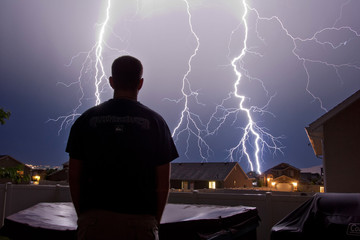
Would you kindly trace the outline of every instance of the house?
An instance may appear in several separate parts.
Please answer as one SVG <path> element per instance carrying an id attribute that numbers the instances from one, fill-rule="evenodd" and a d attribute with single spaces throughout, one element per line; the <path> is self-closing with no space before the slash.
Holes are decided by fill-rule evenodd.
<path id="1" fill-rule="evenodd" d="M 171 188 L 180 189 L 206 189 L 229 188 L 241 188 L 252 187 L 252 182 L 245 173 L 237 162 L 215 162 L 197 163 L 194 162 L 190 163 L 171 163 L 171 173 L 170 182 Z"/>
<path id="2" fill-rule="evenodd" d="M 300 177 L 300 181 L 302 184 L 315 185 L 323 185 L 323 178 L 324 174 L 323 173 L 323 169 L 322 165 L 318 166 L 314 166 L 309 168 L 302 168 L 301 170 Z"/>
<path id="3" fill-rule="evenodd" d="M 360 170 L 360 90 L 358 91 L 313 122 L 309 126 L 305 128 L 310 142 L 316 156 L 323 159 L 324 177 L 324 182 L 325 192 L 356 193 L 360 193 L 360 184 L 357 183 L 359 178 Z"/>
<path id="4" fill-rule="evenodd" d="M 69 178 L 68 174 L 69 170 L 69 161 L 68 161 L 63 164 L 63 168 L 54 172 L 50 174 L 46 177 L 46 180 L 53 181 L 63 181 L 68 182 Z"/>
<path id="5" fill-rule="evenodd" d="M 259 178 L 259 174 L 258 173 L 254 171 L 251 171 L 247 173 L 247 175 L 250 179 L 254 179 L 255 180 Z"/>
<path id="6" fill-rule="evenodd" d="M 8 155 L 0 155 L 0 168 L 1 170 L 0 183 L 13 182 L 19 183 L 22 182 L 28 182 L 26 177 L 30 176 L 30 174 L 31 168 L 27 166 L 23 163 Z"/>
<path id="7" fill-rule="evenodd" d="M 300 175 L 300 183 L 303 184 L 312 185 L 310 184 L 323 185 L 323 183 L 321 175 L 318 173 L 305 172 L 301 172 Z"/>
<path id="8" fill-rule="evenodd" d="M 31 181 L 32 179 L 33 183 L 37 183 L 41 180 L 45 179 L 46 175 L 46 170 L 44 169 L 39 169 L 35 168 L 31 170 Z"/>
<path id="9" fill-rule="evenodd" d="M 289 164 L 285 163 L 281 163 L 264 172 L 261 176 L 263 180 L 264 185 L 268 187 L 274 188 L 275 190 L 284 191 L 293 191 L 297 190 L 297 188 L 300 178 L 300 169 L 294 167 Z"/>
<path id="10" fill-rule="evenodd" d="M 261 186 L 260 183 L 260 174 L 259 174 L 255 171 L 249 171 L 247 174 L 247 175 L 252 182 L 252 185 L 255 186 Z"/>

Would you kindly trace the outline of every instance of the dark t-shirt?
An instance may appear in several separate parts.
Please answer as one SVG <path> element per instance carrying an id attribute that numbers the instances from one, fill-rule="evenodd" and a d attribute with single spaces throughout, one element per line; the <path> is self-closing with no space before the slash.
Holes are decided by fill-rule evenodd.
<path id="1" fill-rule="evenodd" d="M 125 99 L 112 99 L 88 110 L 77 119 L 71 130 L 66 150 L 71 157 L 83 161 L 84 167 L 84 180 L 80 197 L 80 211 L 85 211 L 89 209 L 101 209 L 124 213 L 137 214 L 156 214 L 156 204 L 155 179 L 156 167 L 170 162 L 179 156 L 166 123 L 160 115 L 138 102 Z"/>

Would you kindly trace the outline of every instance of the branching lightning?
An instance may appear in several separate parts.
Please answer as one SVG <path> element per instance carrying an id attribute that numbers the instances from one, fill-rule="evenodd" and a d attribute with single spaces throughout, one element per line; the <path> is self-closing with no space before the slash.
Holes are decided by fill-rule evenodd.
<path id="1" fill-rule="evenodd" d="M 241 156 L 245 155 L 251 170 L 254 171 L 254 164 L 256 165 L 256 171 L 261 174 L 260 161 L 260 155 L 265 146 L 276 151 L 281 151 L 281 145 L 278 138 L 266 132 L 264 128 L 260 128 L 254 121 L 250 111 L 256 111 L 265 112 L 265 106 L 262 108 L 255 107 L 247 108 L 243 105 L 246 97 L 238 94 L 238 89 L 242 75 L 238 68 L 237 64 L 241 62 L 244 56 L 248 50 L 247 45 L 248 37 L 247 14 L 248 10 L 245 0 L 243 2 L 244 9 L 244 14 L 242 18 L 242 23 L 245 29 L 245 34 L 241 54 L 232 60 L 231 64 L 237 77 L 233 87 L 234 91 L 217 106 L 215 111 L 210 118 L 207 124 L 203 124 L 199 115 L 191 112 L 189 104 L 189 98 L 192 97 L 195 99 L 197 104 L 200 104 L 197 100 L 197 92 L 192 91 L 188 77 L 192 68 L 192 60 L 196 55 L 200 45 L 199 39 L 197 35 L 194 31 L 191 19 L 191 14 L 188 1 L 184 0 L 187 6 L 188 20 L 191 32 L 196 39 L 197 45 L 188 62 L 188 70 L 182 80 L 182 98 L 184 105 L 178 125 L 173 129 L 173 137 L 177 140 L 180 134 L 187 132 L 187 143 L 186 152 L 188 151 L 190 135 L 194 136 L 197 140 L 199 152 L 203 160 L 206 160 L 211 150 L 205 139 L 206 136 L 213 135 L 221 128 L 230 115 L 237 115 L 241 112 L 245 113 L 247 121 L 243 134 L 237 145 L 229 150 L 229 161 L 239 160 L 236 153 L 241 153 Z M 232 97 L 238 98 L 240 102 L 238 107 L 230 108 L 225 108 L 224 103 Z M 247 146 L 252 146 L 254 153 L 252 158 Z M 211 130 L 209 126 L 215 123 L 216 127 Z M 268 144 L 264 138 L 268 138 L 272 141 Z M 205 148 L 206 155 L 203 154 Z M 263 86 L 265 91 L 267 92 L 264 85 Z M 220 113 L 221 117 L 217 117 Z M 255 159 L 253 164 L 253 157 Z M 232 32 L 237 31 L 237 29 Z"/>
<path id="2" fill-rule="evenodd" d="M 105 29 L 108 23 L 110 16 L 110 12 L 111 2 L 112 1 L 108 0 L 108 4 L 106 10 L 106 17 L 104 21 L 101 25 L 98 42 L 97 42 L 95 50 L 95 94 L 96 100 L 95 105 L 99 105 L 101 101 L 100 96 L 100 85 L 105 78 L 106 80 L 106 76 L 103 64 L 103 59 L 102 52 L 103 54 L 104 37 Z"/>
<path id="3" fill-rule="evenodd" d="M 258 20 L 265 21 L 276 21 L 280 26 L 283 32 L 291 39 L 293 46 L 292 53 L 302 64 L 307 77 L 306 80 L 306 90 L 308 94 L 312 97 L 314 101 L 318 101 L 320 105 L 320 108 L 326 112 L 328 111 L 325 107 L 320 97 L 318 97 L 309 89 L 310 81 L 310 75 L 307 64 L 311 63 L 315 63 L 322 64 L 329 67 L 333 68 L 337 76 L 341 81 L 341 77 L 339 73 L 339 69 L 343 67 L 347 67 L 354 68 L 360 70 L 359 66 L 353 63 L 349 63 L 335 64 L 328 61 L 324 61 L 319 59 L 314 59 L 302 57 L 300 54 L 301 52 L 298 44 L 306 42 L 313 42 L 320 45 L 325 47 L 330 46 L 334 50 L 341 47 L 345 46 L 347 43 L 347 41 L 340 42 L 339 44 L 334 44 L 329 41 L 323 41 L 319 40 L 318 36 L 325 32 L 330 31 L 341 31 L 345 30 L 354 35 L 354 37 L 360 37 L 360 34 L 355 30 L 348 26 L 336 27 L 337 22 L 341 19 L 343 7 L 351 1 L 351 0 L 342 4 L 339 18 L 335 22 L 332 27 L 328 27 L 321 29 L 317 31 L 311 36 L 307 38 L 303 38 L 297 37 L 292 35 L 289 30 L 285 26 L 281 19 L 277 16 L 266 17 L 262 17 L 256 9 L 248 6 L 249 10 L 253 11 L 256 15 Z"/>
<path id="4" fill-rule="evenodd" d="M 314 101 L 319 103 L 320 108 L 327 111 L 321 99 L 310 90 L 311 75 L 309 69 L 309 64 L 320 64 L 333 69 L 337 77 L 341 80 L 340 69 L 344 67 L 360 70 L 360 66 L 355 63 L 337 63 L 302 56 L 300 44 L 305 43 L 312 43 L 327 48 L 338 49 L 347 45 L 349 40 L 335 44 L 330 41 L 321 40 L 321 35 L 328 32 L 338 32 L 345 31 L 355 38 L 360 38 L 360 33 L 348 26 L 337 26 L 342 17 L 343 8 L 352 1 L 349 0 L 342 4 L 340 14 L 331 26 L 318 30 L 311 36 L 304 38 L 294 36 L 285 26 L 279 16 L 263 17 L 258 10 L 250 5 L 247 0 L 240 0 L 243 10 L 240 24 L 231 33 L 228 50 L 229 64 L 236 78 L 233 84 L 232 89 L 228 94 L 216 107 L 208 121 L 204 121 L 200 115 L 193 111 L 192 104 L 196 104 L 207 107 L 198 100 L 198 92 L 192 89 L 190 76 L 193 68 L 193 60 L 197 57 L 200 46 L 200 39 L 193 26 L 191 7 L 188 0 L 182 0 L 186 5 L 187 21 L 191 33 L 196 42 L 194 49 L 187 62 L 187 70 L 182 77 L 181 98 L 177 100 L 170 100 L 180 104 L 184 104 L 180 114 L 180 119 L 171 133 L 176 143 L 183 134 L 186 140 L 185 155 L 188 156 L 191 140 L 195 137 L 197 150 L 203 162 L 205 161 L 214 153 L 207 141 L 207 137 L 213 136 L 219 132 L 223 126 L 233 119 L 232 124 L 238 124 L 238 120 L 245 121 L 244 127 L 239 128 L 238 140 L 228 151 L 227 159 L 231 161 L 238 161 L 246 159 L 251 170 L 261 174 L 261 164 L 264 159 L 264 151 L 269 150 L 274 153 L 283 152 L 282 137 L 275 137 L 264 127 L 259 126 L 256 114 L 272 114 L 267 109 L 276 94 L 270 96 L 264 81 L 251 75 L 245 66 L 246 56 L 251 54 L 261 58 L 263 54 L 253 51 L 249 42 L 249 14 L 254 14 L 256 18 L 256 26 L 255 33 L 257 38 L 266 43 L 257 28 L 261 21 L 269 21 L 276 22 L 279 26 L 280 31 L 284 32 L 292 44 L 291 52 L 301 64 L 306 76 L 305 91 L 312 97 Z M 107 84 L 103 60 L 104 48 L 121 53 L 128 53 L 124 50 L 109 47 L 105 40 L 105 34 L 109 24 L 111 7 L 111 0 L 108 0 L 104 19 L 101 24 L 96 43 L 88 52 L 82 52 L 72 58 L 69 65 L 77 58 L 85 55 L 77 81 L 69 84 L 58 83 L 67 87 L 75 85 L 79 86 L 81 94 L 77 105 L 70 114 L 48 120 L 61 122 L 59 132 L 65 127 L 73 122 L 79 113 L 85 97 L 84 89 L 85 85 L 84 79 L 85 75 L 91 75 L 93 81 L 95 105 L 101 104 L 101 95 Z M 261 85 L 264 93 L 268 99 L 267 103 L 262 107 L 254 106 L 246 107 L 248 97 L 240 93 L 241 85 L 243 79 L 257 80 Z M 231 59 L 230 43 L 232 42 L 232 35 L 243 28 L 243 35 L 242 42 L 236 44 L 241 46 L 239 55 Z M 227 103 L 236 101 L 236 106 L 228 107 Z M 136 0 L 138 11 L 140 3 Z"/>
<path id="5" fill-rule="evenodd" d="M 282 152 L 282 146 L 279 140 L 282 137 L 274 137 L 263 128 L 259 127 L 253 119 L 252 112 L 260 112 L 264 113 L 267 106 L 273 97 L 270 97 L 268 102 L 265 106 L 261 108 L 254 106 L 247 108 L 244 104 L 246 96 L 238 94 L 238 90 L 243 76 L 242 71 L 246 77 L 251 78 L 243 67 L 243 59 L 248 51 L 249 53 L 248 43 L 248 37 L 249 31 L 247 19 L 248 11 L 248 6 L 245 0 L 242 1 L 244 12 L 242 16 L 242 24 L 244 28 L 243 46 L 239 55 L 231 60 L 231 65 L 237 78 L 233 86 L 233 91 L 223 100 L 221 104 L 217 106 L 216 110 L 212 116 L 212 119 L 220 109 L 224 112 L 220 121 L 218 119 L 218 126 L 210 134 L 218 131 L 228 117 L 229 116 L 234 114 L 236 115 L 241 113 L 239 112 L 244 112 L 246 117 L 246 122 L 241 139 L 239 141 L 236 145 L 228 150 L 228 157 L 230 161 L 238 161 L 243 157 L 245 157 L 251 170 L 252 171 L 256 170 L 257 173 L 261 174 L 261 156 L 264 149 L 266 147 L 273 150 L 274 152 L 278 151 Z M 233 97 L 239 100 L 239 104 L 237 108 L 224 108 L 224 102 L 232 98 Z M 266 94 L 268 94 L 263 82 L 259 79 L 255 79 L 260 81 Z M 239 25 L 232 33 L 236 32 L 239 28 Z M 256 55 L 261 55 L 256 53 Z"/>
<path id="6" fill-rule="evenodd" d="M 211 154 L 211 150 L 209 146 L 204 139 L 202 135 L 203 131 L 200 129 L 203 129 L 204 125 L 201 121 L 200 116 L 192 112 L 191 112 L 189 104 L 190 98 L 193 98 L 197 104 L 200 104 L 197 98 L 198 94 L 197 92 L 191 89 L 191 85 L 189 79 L 189 75 L 192 70 L 192 59 L 196 56 L 200 46 L 200 42 L 199 38 L 195 32 L 193 28 L 192 21 L 192 16 L 190 10 L 190 6 L 187 0 L 184 0 L 188 16 L 188 23 L 192 34 L 196 40 L 196 46 L 193 53 L 190 57 L 187 64 L 188 65 L 188 69 L 182 79 L 182 85 L 181 92 L 183 96 L 179 101 L 184 101 L 184 107 L 181 112 L 181 116 L 179 121 L 177 125 L 172 132 L 175 142 L 177 141 L 180 134 L 186 133 L 187 135 L 186 148 L 185 155 L 187 155 L 189 147 L 189 141 L 191 136 L 195 136 L 197 140 L 197 144 L 199 151 L 199 153 L 203 161 L 206 161 L 208 156 Z"/>
<path id="7" fill-rule="evenodd" d="M 309 88 L 310 80 L 310 76 L 308 68 L 306 64 L 311 63 L 319 63 L 329 67 L 333 68 L 339 79 L 341 79 L 339 72 L 340 67 L 350 67 L 360 70 L 359 66 L 353 63 L 334 64 L 328 61 L 324 61 L 317 59 L 306 58 L 301 56 L 298 45 L 299 42 L 314 42 L 317 44 L 324 46 L 330 46 L 333 50 L 346 45 L 347 41 L 342 42 L 338 44 L 334 44 L 329 41 L 323 41 L 319 40 L 318 36 L 327 31 L 343 31 L 345 30 L 354 35 L 354 37 L 360 37 L 359 33 L 350 27 L 346 26 L 340 27 L 334 27 L 342 16 L 343 7 L 351 1 L 348 1 L 341 6 L 341 12 L 339 18 L 337 19 L 332 27 L 324 28 L 316 32 L 310 38 L 303 38 L 292 36 L 278 16 L 266 17 L 261 17 L 258 11 L 247 4 L 246 0 L 242 0 L 244 11 L 242 18 L 242 22 L 244 26 L 245 30 L 242 50 L 240 55 L 234 58 L 231 63 L 234 71 L 237 77 L 236 83 L 234 85 L 234 92 L 229 95 L 228 100 L 233 95 L 240 100 L 239 109 L 246 113 L 248 122 L 243 130 L 244 132 L 241 139 L 237 145 L 229 150 L 229 156 L 230 160 L 234 160 L 234 153 L 241 153 L 240 157 L 245 156 L 253 172 L 254 166 L 250 153 L 247 148 L 246 142 L 252 139 L 250 146 L 252 146 L 254 162 L 256 165 L 256 171 L 261 174 L 260 163 L 260 155 L 264 147 L 271 149 L 275 152 L 278 151 L 282 152 L 282 147 L 278 137 L 275 137 L 268 133 L 265 128 L 260 128 L 252 118 L 251 112 L 258 111 L 263 112 L 264 108 L 259 109 L 254 106 L 248 108 L 244 107 L 245 96 L 240 95 L 237 93 L 242 77 L 243 77 L 241 72 L 244 72 L 246 77 L 251 78 L 247 73 L 246 69 L 242 68 L 242 60 L 249 49 L 247 45 L 248 37 L 248 30 L 247 17 L 249 10 L 255 13 L 257 17 L 257 21 L 270 21 L 275 20 L 280 24 L 281 28 L 291 40 L 293 44 L 292 53 L 298 60 L 302 62 L 303 68 L 306 74 L 306 92 L 311 95 L 314 100 L 319 102 L 321 110 L 327 111 L 321 99 L 311 92 Z M 227 116 L 233 113 L 237 113 L 237 109 L 225 109 L 222 104 L 217 107 L 217 109 L 221 108 L 226 113 L 222 119 L 221 124 L 225 121 Z M 263 83 L 260 79 L 257 79 L 262 85 L 265 92 L 268 93 Z M 256 31 L 257 37 L 263 41 L 258 31 Z M 261 54 L 252 52 L 261 58 Z M 270 103 L 271 99 L 270 97 L 268 104 Z M 238 68 L 242 69 L 239 72 Z"/>
<path id="8" fill-rule="evenodd" d="M 70 87 L 74 85 L 80 86 L 79 87 L 81 94 L 78 101 L 78 105 L 74 108 L 70 114 L 66 115 L 60 116 L 54 119 L 49 119 L 48 121 L 60 122 L 60 127 L 58 131 L 58 135 L 66 127 L 74 122 L 75 118 L 80 115 L 79 110 L 82 106 L 85 95 L 84 88 L 87 87 L 84 79 L 86 74 L 90 74 L 95 71 L 94 75 L 92 76 L 94 85 L 94 91 L 95 105 L 101 104 L 101 94 L 104 90 L 104 89 L 108 84 L 104 66 L 103 61 L 103 54 L 104 46 L 111 50 L 116 51 L 120 53 L 128 53 L 124 50 L 121 50 L 108 46 L 105 40 L 105 35 L 106 31 L 109 27 L 108 24 L 110 17 L 111 4 L 111 0 L 107 0 L 107 2 L 105 14 L 105 18 L 103 22 L 99 24 L 100 28 L 97 40 L 93 47 L 87 52 L 81 52 L 76 55 L 72 57 L 70 63 L 66 66 L 71 66 L 74 60 L 82 55 L 85 55 L 84 59 L 81 65 L 80 73 L 78 77 L 76 82 L 68 84 L 61 82 L 57 83 L 66 87 Z M 117 38 L 121 40 L 121 38 L 112 32 Z"/>

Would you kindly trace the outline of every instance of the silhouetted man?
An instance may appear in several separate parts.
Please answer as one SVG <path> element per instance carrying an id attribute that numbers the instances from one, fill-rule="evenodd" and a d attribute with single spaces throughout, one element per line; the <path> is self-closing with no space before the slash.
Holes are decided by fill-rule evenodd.
<path id="1" fill-rule="evenodd" d="M 69 154 L 70 158 L 69 180 L 72 199 L 78 215 L 78 239 L 158 239 L 157 226 L 160 222 L 163 211 L 168 198 L 170 166 L 170 162 L 179 156 L 166 123 L 160 115 L 137 101 L 138 92 L 142 87 L 144 81 L 142 77 L 143 69 L 141 62 L 136 58 L 129 56 L 123 56 L 116 59 L 112 65 L 112 77 L 109 78 L 110 84 L 114 91 L 113 99 L 89 109 L 78 118 L 72 127 L 66 150 Z"/>

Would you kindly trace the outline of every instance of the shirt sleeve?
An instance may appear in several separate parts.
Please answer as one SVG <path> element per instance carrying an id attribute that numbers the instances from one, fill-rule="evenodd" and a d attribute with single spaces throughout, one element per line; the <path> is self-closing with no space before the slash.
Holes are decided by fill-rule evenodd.
<path id="1" fill-rule="evenodd" d="M 164 125 L 162 131 L 163 131 L 163 135 L 160 142 L 160 156 L 161 156 L 159 160 L 158 165 L 169 163 L 179 157 L 175 144 L 172 137 L 168 126 L 164 120 Z"/>
<path id="2" fill-rule="evenodd" d="M 68 140 L 66 148 L 66 152 L 69 153 L 70 158 L 74 158 L 76 159 L 83 160 L 84 156 L 84 138 L 83 140 L 84 134 L 81 116 L 80 118 L 76 120 L 71 129 Z"/>

